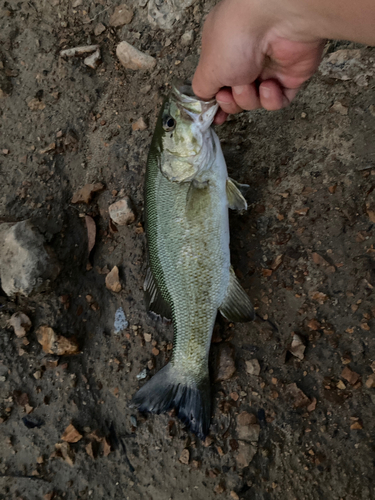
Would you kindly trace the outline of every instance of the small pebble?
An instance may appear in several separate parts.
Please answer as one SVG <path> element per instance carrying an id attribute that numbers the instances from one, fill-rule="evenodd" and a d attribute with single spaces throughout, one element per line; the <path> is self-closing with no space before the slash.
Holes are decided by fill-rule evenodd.
<path id="1" fill-rule="evenodd" d="M 118 225 L 121 226 L 130 224 L 135 221 L 135 215 L 130 198 L 126 196 L 125 198 L 114 203 L 109 206 L 109 214 L 113 222 Z"/>
<path id="2" fill-rule="evenodd" d="M 101 23 L 99 23 L 95 26 L 94 31 L 95 36 L 98 36 L 103 33 L 106 29 L 106 27 Z"/>
<path id="3" fill-rule="evenodd" d="M 110 18 L 109 23 L 111 27 L 120 27 L 126 24 L 128 24 L 132 21 L 134 13 L 132 9 L 131 9 L 126 5 L 121 5 L 116 7 L 113 13 Z"/>
<path id="4" fill-rule="evenodd" d="M 139 118 L 139 119 L 132 124 L 132 127 L 133 131 L 143 131 L 147 129 L 147 125 L 142 117 Z"/>
<path id="5" fill-rule="evenodd" d="M 184 33 L 181 38 L 181 44 L 185 46 L 187 46 L 191 45 L 194 41 L 194 32 L 193 30 L 189 30 Z"/>
<path id="6" fill-rule="evenodd" d="M 183 464 L 188 465 L 189 463 L 190 454 L 188 449 L 184 449 L 181 454 L 179 458 L 179 461 Z"/>
<path id="7" fill-rule="evenodd" d="M 121 306 L 120 308 L 118 308 L 115 314 L 114 329 L 114 333 L 119 333 L 124 330 L 128 327 L 128 322 L 126 318 L 125 314 Z"/>
<path id="8" fill-rule="evenodd" d="M 261 370 L 259 362 L 257 359 L 253 359 L 251 360 L 247 360 L 246 363 L 246 372 L 251 375 L 259 376 Z"/>
<path id="9" fill-rule="evenodd" d="M 131 424 L 135 427 L 137 427 L 137 420 L 135 416 L 133 415 L 131 415 L 130 418 Z"/>
<path id="10" fill-rule="evenodd" d="M 99 66 L 101 59 L 101 55 L 99 47 L 94 53 L 88 56 L 84 59 L 84 64 L 89 67 L 93 69 L 95 69 Z"/>
<path id="11" fill-rule="evenodd" d="M 147 376 L 147 370 L 145 369 L 143 369 L 140 373 L 136 375 L 136 377 L 138 380 L 142 380 L 146 378 Z"/>
<path id="12" fill-rule="evenodd" d="M 105 279 L 106 288 L 116 293 L 120 292 L 122 288 L 119 279 L 119 271 L 117 266 L 114 266 L 112 270 L 108 273 Z"/>

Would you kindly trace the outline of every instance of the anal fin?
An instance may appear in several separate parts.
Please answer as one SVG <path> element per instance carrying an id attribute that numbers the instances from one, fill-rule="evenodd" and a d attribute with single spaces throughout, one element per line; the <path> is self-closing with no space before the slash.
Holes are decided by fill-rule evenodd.
<path id="1" fill-rule="evenodd" d="M 230 276 L 229 283 L 225 299 L 224 300 L 219 309 L 222 315 L 230 321 L 237 322 L 245 322 L 255 320 L 255 312 L 252 304 L 249 298 L 237 279 L 232 267 L 230 269 Z"/>
<path id="2" fill-rule="evenodd" d="M 148 266 L 144 283 L 144 289 L 147 309 L 162 317 L 166 319 L 171 319 L 171 308 L 162 296 L 160 291 L 157 285 L 154 277 L 150 268 Z"/>
<path id="3" fill-rule="evenodd" d="M 247 203 L 241 191 L 250 186 L 238 183 L 232 179 L 228 177 L 226 184 L 226 191 L 228 203 L 229 208 L 236 210 L 247 210 Z"/>

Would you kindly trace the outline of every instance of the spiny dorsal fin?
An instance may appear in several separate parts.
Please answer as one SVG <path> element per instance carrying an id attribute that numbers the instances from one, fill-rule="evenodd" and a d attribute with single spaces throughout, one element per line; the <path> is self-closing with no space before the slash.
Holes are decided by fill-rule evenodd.
<path id="1" fill-rule="evenodd" d="M 162 317 L 166 319 L 171 319 L 171 309 L 168 303 L 164 300 L 158 287 L 155 280 L 150 267 L 148 267 L 147 270 L 144 285 L 145 296 L 147 309 Z"/>
<path id="2" fill-rule="evenodd" d="M 230 277 L 225 299 L 224 300 L 219 309 L 222 315 L 230 321 L 237 322 L 243 322 L 255 320 L 255 312 L 250 300 L 240 284 L 234 272 L 232 266 L 230 269 Z"/>
<path id="3" fill-rule="evenodd" d="M 247 210 L 247 203 L 244 197 L 241 192 L 241 189 L 244 189 L 248 187 L 248 185 L 238 183 L 232 179 L 228 177 L 226 184 L 226 191 L 228 203 L 229 208 L 236 210 Z"/>

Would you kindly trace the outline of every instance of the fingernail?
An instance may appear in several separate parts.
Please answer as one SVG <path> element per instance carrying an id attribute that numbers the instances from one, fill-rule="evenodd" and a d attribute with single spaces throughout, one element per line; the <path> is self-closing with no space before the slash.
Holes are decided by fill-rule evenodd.
<path id="1" fill-rule="evenodd" d="M 266 87 L 262 87 L 261 85 L 260 90 L 260 92 L 264 98 L 268 99 L 270 96 L 270 89 Z"/>
<path id="2" fill-rule="evenodd" d="M 237 95 L 241 95 L 244 89 L 244 86 L 236 86 L 234 87 L 233 88 L 233 92 Z"/>

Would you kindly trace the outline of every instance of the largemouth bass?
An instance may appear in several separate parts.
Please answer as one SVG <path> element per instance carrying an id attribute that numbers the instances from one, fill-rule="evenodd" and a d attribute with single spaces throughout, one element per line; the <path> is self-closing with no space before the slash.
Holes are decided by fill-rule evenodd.
<path id="1" fill-rule="evenodd" d="M 195 97 L 190 86 L 175 85 L 162 107 L 157 123 L 148 157 L 145 190 L 145 215 L 149 262 L 144 286 L 149 310 L 173 321 L 174 335 L 173 349 L 170 362 L 139 390 L 131 402 L 142 412 L 163 413 L 174 407 L 177 415 L 201 440 L 208 434 L 211 412 L 211 403 L 208 359 L 213 329 L 218 310 L 230 321 L 248 321 L 254 319 L 254 309 L 230 265 L 228 207 L 243 210 L 247 208 L 247 204 L 240 190 L 241 185 L 228 178 L 226 165 L 218 137 L 211 127 L 218 106 L 215 100 L 204 102 Z"/>

